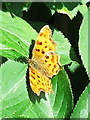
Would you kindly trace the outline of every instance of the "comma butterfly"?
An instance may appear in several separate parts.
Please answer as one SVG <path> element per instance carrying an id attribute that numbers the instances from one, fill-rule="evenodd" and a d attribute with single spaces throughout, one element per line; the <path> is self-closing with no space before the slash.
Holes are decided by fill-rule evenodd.
<path id="1" fill-rule="evenodd" d="M 39 96 L 41 91 L 48 92 L 46 93 L 51 93 L 52 91 L 52 89 L 51 78 L 55 75 L 60 71 L 60 64 L 59 62 L 60 56 L 54 53 L 54 52 L 56 49 L 56 44 L 52 39 L 52 32 L 48 25 L 45 25 L 40 31 L 40 32 L 35 43 L 34 48 L 32 54 L 32 59 L 28 59 L 29 67 L 29 76 L 30 84 L 32 91 L 38 95 Z"/>

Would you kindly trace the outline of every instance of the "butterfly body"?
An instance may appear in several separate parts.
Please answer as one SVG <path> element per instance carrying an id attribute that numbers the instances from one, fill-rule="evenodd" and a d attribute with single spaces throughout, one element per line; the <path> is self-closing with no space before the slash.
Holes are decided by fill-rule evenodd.
<path id="1" fill-rule="evenodd" d="M 33 91 L 35 93 L 39 96 L 41 91 L 47 92 L 48 93 L 52 92 L 52 89 L 51 78 L 55 75 L 60 71 L 60 62 L 59 64 L 60 57 L 56 54 L 54 52 L 56 49 L 56 44 L 52 39 L 52 34 L 51 30 L 48 25 L 47 25 L 43 27 L 40 32 L 35 43 L 35 44 L 32 54 L 32 59 L 30 59 L 28 60 L 29 66 L 29 74 L 30 84 Z"/>
<path id="2" fill-rule="evenodd" d="M 39 67 L 37 62 L 31 59 L 29 59 L 29 66 L 31 67 L 35 67 L 33 68 L 39 69 L 41 67 Z"/>
<path id="3" fill-rule="evenodd" d="M 39 72 L 42 73 L 42 74 L 47 76 L 48 73 L 46 71 L 39 63 L 39 61 L 37 62 L 31 59 L 29 59 L 29 62 L 30 68 L 34 68 L 35 69 Z"/>

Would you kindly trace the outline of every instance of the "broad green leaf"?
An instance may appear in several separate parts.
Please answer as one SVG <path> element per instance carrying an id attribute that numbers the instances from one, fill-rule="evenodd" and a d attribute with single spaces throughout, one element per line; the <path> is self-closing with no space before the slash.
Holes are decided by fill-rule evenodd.
<path id="1" fill-rule="evenodd" d="M 3 4 L 5 4 L 8 11 L 15 14 L 15 15 L 23 17 L 21 16 L 23 16 L 22 11 L 24 7 L 25 5 L 26 7 L 26 2 L 6 2 Z"/>
<path id="2" fill-rule="evenodd" d="M 73 99 L 70 85 L 69 80 L 64 70 L 62 69 L 59 73 L 59 74 L 55 76 L 52 80 L 53 90 L 54 92 L 49 95 L 50 94 L 44 93 L 42 92 L 39 97 L 34 93 L 31 90 L 28 84 L 30 83 L 25 81 L 27 81 L 26 78 L 27 65 L 25 64 L 24 64 L 9 60 L 4 64 L 1 66 L 0 71 L 0 76 L 2 80 L 2 98 L 0 102 L 2 103 L 2 108 L 0 111 L 1 113 L 2 111 L 2 117 L 5 118 L 44 118 L 67 118 L 72 110 L 73 104 Z"/>
<path id="3" fill-rule="evenodd" d="M 83 18 L 84 16 L 82 23 L 82 24 L 80 28 L 79 35 L 79 53 L 80 53 L 83 64 L 86 69 L 87 73 L 89 73 L 88 68 L 88 9 L 85 13 L 84 11 L 84 15 Z"/>
<path id="4" fill-rule="evenodd" d="M 79 118 L 77 119 L 81 118 L 85 118 L 83 119 L 88 118 L 88 114 L 89 116 L 90 115 L 90 107 L 89 104 L 90 100 L 89 102 L 90 98 L 90 84 L 88 84 L 88 85 L 84 91 L 83 92 L 76 105 L 74 109 L 72 115 L 71 113 L 71 118 Z M 90 120 L 90 116 L 89 117 Z"/>
<path id="5" fill-rule="evenodd" d="M 78 9 L 80 7 L 79 3 L 75 3 L 77 4 L 70 2 L 72 3 L 63 3 L 63 5 L 62 9 L 58 9 L 57 12 L 60 13 L 67 14 L 71 20 L 77 15 Z M 72 7 L 73 5 L 73 9 L 71 9 Z M 67 6 L 68 6 L 68 7 L 67 8 Z M 76 7 L 75 8 L 75 6 L 76 6 Z"/>
<path id="6" fill-rule="evenodd" d="M 25 64 L 18 63 L 13 61 L 9 61 L 7 62 L 1 66 L 0 71 L 0 80 L 2 80 L 2 84 L 1 83 L 0 85 L 2 85 L 2 99 L 1 98 L 0 102 L 2 102 L 2 109 L 1 108 L 0 112 L 2 111 L 2 117 L 5 117 L 3 118 L 14 116 L 15 112 L 18 117 L 18 114 L 21 114 L 24 108 L 25 109 L 27 107 L 27 103 L 29 103 L 28 99 L 28 95 L 26 89 L 26 84 L 25 86 L 26 81 L 25 76 L 26 78 L 26 73 L 27 65 Z M 26 104 L 23 103 L 27 102 L 26 103 Z M 20 112 L 17 112 L 18 111 Z"/>
<path id="7" fill-rule="evenodd" d="M 45 3 L 51 10 L 52 14 L 54 14 L 57 10 L 58 13 L 67 14 L 70 18 L 71 19 L 72 19 L 76 16 L 78 11 L 78 9 L 79 5 L 80 7 L 79 2 L 52 2 L 50 3 Z"/>
<path id="8" fill-rule="evenodd" d="M 78 11 L 82 10 L 82 11 L 86 11 L 87 7 L 86 5 L 81 5 L 78 3 L 79 4 L 76 3 L 77 6 L 75 7 L 71 10 L 69 9 L 73 6 L 72 5 L 75 6 L 73 4 L 75 3 L 71 3 L 71 4 L 70 6 L 70 3 L 66 3 L 66 5 L 64 2 L 62 9 L 59 9 L 58 12 L 59 13 L 67 14 L 71 20 L 77 15 Z M 69 7 L 67 7 L 68 4 Z M 82 13 L 83 12 L 81 12 L 81 13 Z"/>
<path id="9" fill-rule="evenodd" d="M 86 13 L 87 9 L 88 9 L 86 5 L 84 4 L 85 5 L 81 5 L 78 9 L 80 13 L 84 16 Z"/>
<path id="10" fill-rule="evenodd" d="M 71 2 L 63 2 L 63 5 L 69 9 L 67 10 L 72 10 L 80 4 L 79 2 L 73 2 L 75 1 Z"/>
<path id="11" fill-rule="evenodd" d="M 54 94 L 50 95 L 51 103 L 53 110 L 54 113 L 56 118 L 67 118 L 69 115 L 72 109 L 73 105 L 73 97 L 72 92 L 70 92 L 71 90 L 69 80 L 64 70 L 62 69 L 59 73 L 59 74 L 55 76 L 52 80 L 53 85 L 53 89 L 55 93 L 56 94 L 52 95 Z M 70 102 L 71 100 L 71 104 Z"/>
<path id="12" fill-rule="evenodd" d="M 4 55 L 2 56 L 10 59 L 18 59 L 16 58 L 21 57 L 21 56 L 22 55 L 17 52 L 13 50 L 13 53 L 11 48 L 8 48 L 4 45 L 0 44 L 0 55 Z"/>
<path id="13" fill-rule="evenodd" d="M 28 57 L 29 55 L 29 49 L 31 41 L 31 40 L 35 39 L 33 40 L 36 40 L 37 34 L 37 32 L 26 22 L 20 18 L 16 16 L 15 16 L 12 18 L 9 12 L 4 12 L 0 11 L 0 17 L 1 15 L 0 20 L 0 40 L 1 38 L 0 43 L 2 43 L 6 48 L 11 49 L 12 49 L 12 53 L 10 54 L 15 54 L 16 51 L 18 53 L 15 55 L 20 55 L 18 56 L 19 58 L 21 54 L 21 56 Z M 2 53 L 1 55 L 4 56 L 6 55 L 4 54 L 6 52 L 4 48 L 4 52 L 4 53 L 2 52 L 3 51 L 2 48 L 0 53 Z M 9 58 L 10 58 L 10 56 L 6 56 Z"/>
<path id="14" fill-rule="evenodd" d="M 57 44 L 57 53 L 61 56 L 60 61 L 62 66 L 63 65 L 68 64 L 72 61 L 69 56 L 70 52 L 70 48 L 71 46 L 67 38 L 65 38 L 63 34 L 59 31 L 56 31 L 55 29 L 53 36 L 53 38 Z"/>

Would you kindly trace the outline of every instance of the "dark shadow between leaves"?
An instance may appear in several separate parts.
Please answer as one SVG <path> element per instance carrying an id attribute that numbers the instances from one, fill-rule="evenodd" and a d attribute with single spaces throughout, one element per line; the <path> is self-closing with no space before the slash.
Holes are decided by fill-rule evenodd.
<path id="1" fill-rule="evenodd" d="M 68 66 L 71 66 L 69 65 L 65 65 L 65 67 L 64 67 L 67 73 L 70 80 L 71 85 L 73 93 L 74 99 L 74 106 L 75 106 L 79 98 L 79 97 L 85 89 L 85 88 L 88 84 L 89 82 L 89 78 L 84 67 L 84 66 L 81 65 L 74 70 L 74 72 L 71 72 L 69 68 L 68 70 Z"/>
<path id="2" fill-rule="evenodd" d="M 0 56 L 0 66 L 7 61 L 7 58 Z"/>
<path id="3" fill-rule="evenodd" d="M 27 64 L 26 58 L 21 56 L 21 57 L 17 59 L 13 59 L 18 62 Z"/>
<path id="4" fill-rule="evenodd" d="M 27 68 L 26 79 L 27 89 L 30 100 L 32 103 L 33 101 L 34 105 L 37 100 L 39 103 L 42 98 L 45 100 L 46 100 L 45 95 L 45 93 L 43 92 L 41 92 L 40 96 L 37 96 L 32 90 L 30 85 L 29 74 L 29 69 L 28 70 Z M 29 57 L 31 60 L 32 56 L 32 52 L 35 42 L 35 40 L 32 40 L 29 50 Z M 28 69 L 29 67 L 29 66 L 28 64 Z"/>

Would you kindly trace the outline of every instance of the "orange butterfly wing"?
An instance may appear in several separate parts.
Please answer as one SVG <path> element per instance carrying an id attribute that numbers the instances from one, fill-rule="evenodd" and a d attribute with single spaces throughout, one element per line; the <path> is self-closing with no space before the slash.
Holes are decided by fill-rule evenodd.
<path id="1" fill-rule="evenodd" d="M 33 55 L 32 59 L 38 60 L 45 56 L 45 54 L 49 51 L 55 51 L 56 49 L 56 44 L 52 39 L 52 32 L 48 25 L 46 25 L 41 29 L 36 41 L 33 51 Z"/>
<path id="2" fill-rule="evenodd" d="M 45 26 L 41 29 L 36 41 L 35 44 L 32 54 L 32 59 L 31 59 L 27 62 L 29 62 L 29 72 L 30 84 L 33 91 L 35 93 L 39 96 L 41 91 L 47 92 L 48 93 L 52 92 L 52 88 L 51 79 L 53 76 L 54 75 L 55 75 L 60 71 L 59 56 L 53 52 L 56 50 L 56 44 L 52 39 L 52 32 L 48 25 L 47 25 Z"/>
<path id="3" fill-rule="evenodd" d="M 52 85 L 50 79 L 49 81 L 49 77 L 48 79 L 47 77 L 42 75 L 42 73 L 41 73 L 36 69 L 31 67 L 32 68 L 29 68 L 30 73 L 29 71 L 30 81 L 30 85 L 34 93 L 35 93 L 39 96 L 41 91 L 47 92 L 51 93 L 49 92 L 52 92 Z"/>

